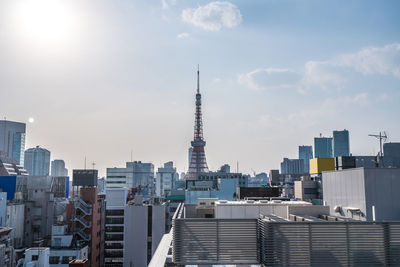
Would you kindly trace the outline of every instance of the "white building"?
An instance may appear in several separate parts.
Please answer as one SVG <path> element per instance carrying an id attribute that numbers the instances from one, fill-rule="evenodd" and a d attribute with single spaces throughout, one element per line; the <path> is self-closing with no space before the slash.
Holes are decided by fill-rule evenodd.
<path id="1" fill-rule="evenodd" d="M 242 201 L 232 201 L 220 200 L 215 202 L 215 218 L 222 219 L 228 219 L 259 218 L 260 215 L 269 215 L 273 214 L 283 218 L 288 219 L 290 214 L 297 215 L 302 215 L 306 214 L 312 216 L 317 216 L 322 214 L 329 215 L 329 207 L 327 206 L 312 205 L 311 203 L 303 201 L 288 201 L 274 200 L 270 201 L 264 200 L 256 201 L 252 200 Z"/>
<path id="2" fill-rule="evenodd" d="M 118 167 L 111 168 L 107 168 L 106 187 L 109 188 L 118 188 L 125 187 L 130 188 L 134 187 L 139 188 L 139 186 L 143 195 L 150 194 L 154 193 L 154 165 L 151 163 L 144 163 L 140 161 L 136 161 L 132 162 L 126 162 L 126 168 L 116 168 Z"/>
<path id="3" fill-rule="evenodd" d="M 12 203 L 8 203 L 6 210 L 6 226 L 12 228 L 12 230 L 10 234 L 11 245 L 16 249 L 23 248 L 24 246 L 24 216 L 25 204 L 21 202 L 22 203 L 14 203 L 10 202 Z"/>
<path id="4" fill-rule="evenodd" d="M 50 248 L 46 247 L 32 247 L 34 248 L 30 248 L 25 251 L 25 256 L 24 267 L 50 267 L 49 259 L 50 255 Z"/>
<path id="5" fill-rule="evenodd" d="M 138 203 L 125 206 L 124 229 L 124 236 L 130 237 L 124 240 L 124 266 L 146 267 L 155 251 L 165 232 L 165 204 L 159 205 L 148 205 Z"/>
<path id="6" fill-rule="evenodd" d="M 166 192 L 170 192 L 174 187 L 175 181 L 179 180 L 179 175 L 176 171 L 176 168 L 173 167 L 173 163 L 171 160 L 170 162 L 164 163 L 164 167 L 158 168 L 158 170 L 156 174 L 156 196 L 160 197 L 164 197 L 166 194 Z"/>
<path id="7" fill-rule="evenodd" d="M 73 234 L 67 234 L 67 225 L 53 225 L 52 228 L 51 246 L 49 260 L 50 267 L 69 267 L 69 262 L 75 259 L 88 259 L 89 251 L 88 246 L 79 246 L 73 239 Z"/>

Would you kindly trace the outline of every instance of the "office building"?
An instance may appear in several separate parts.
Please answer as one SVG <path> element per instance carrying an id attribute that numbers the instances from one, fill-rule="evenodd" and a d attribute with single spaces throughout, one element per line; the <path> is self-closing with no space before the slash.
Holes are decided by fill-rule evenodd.
<path id="1" fill-rule="evenodd" d="M 292 159 L 284 158 L 282 163 L 281 164 L 281 174 L 303 174 L 305 173 L 304 166 L 305 166 L 304 161 L 303 159 Z"/>
<path id="2" fill-rule="evenodd" d="M 107 168 L 106 188 L 111 188 L 125 187 L 129 188 L 137 188 L 144 195 L 150 195 L 155 192 L 154 183 L 154 165 L 151 163 L 144 163 L 140 161 L 136 161 L 132 162 L 126 162 L 126 168 Z"/>
<path id="3" fill-rule="evenodd" d="M 35 148 L 31 148 L 26 150 L 25 152 L 24 167 L 31 176 L 47 176 L 49 175 L 50 163 L 50 151 L 46 149 L 36 146 Z"/>
<path id="4" fill-rule="evenodd" d="M 371 169 L 365 168 L 356 168 L 337 171 L 322 172 L 323 188 L 323 199 L 325 204 L 330 206 L 330 215 L 341 216 L 364 221 L 400 220 L 400 203 L 398 200 L 398 188 L 400 188 L 400 169 L 396 168 L 375 168 Z"/>
<path id="5" fill-rule="evenodd" d="M 174 167 L 172 161 L 166 163 L 164 163 L 164 167 L 158 168 L 156 175 L 155 190 L 156 196 L 161 197 L 163 197 L 175 187 L 175 183 L 179 178 L 179 176 Z"/>
<path id="6" fill-rule="evenodd" d="M 332 138 L 330 137 L 315 137 L 314 140 L 314 157 L 317 158 L 328 158 L 333 157 L 332 142 Z"/>
<path id="7" fill-rule="evenodd" d="M 0 151 L 5 152 L 6 156 L 15 160 L 18 165 L 24 165 L 25 138 L 26 134 L 26 127 L 25 123 L 22 123 L 4 120 L 0 120 Z"/>
<path id="8" fill-rule="evenodd" d="M 24 247 L 25 243 L 24 242 L 24 227 L 25 209 L 25 205 L 22 199 L 15 202 L 10 201 L 7 205 L 6 209 L 6 226 L 14 229 L 10 233 L 10 242 L 12 246 L 16 249 L 20 249 Z"/>
<path id="9" fill-rule="evenodd" d="M 106 191 L 106 213 L 105 236 L 105 246 L 104 267 L 123 267 L 124 249 L 124 213 L 128 198 L 128 188 L 108 188 Z"/>
<path id="10" fill-rule="evenodd" d="M 299 149 L 298 154 L 299 159 L 303 159 L 304 163 L 304 172 L 307 173 L 309 172 L 309 162 L 313 157 L 312 146 L 299 146 Z"/>
<path id="11" fill-rule="evenodd" d="M 334 157 L 345 156 L 350 156 L 349 134 L 349 131 L 345 129 L 346 130 L 340 131 L 333 131 L 333 155 Z"/>
<path id="12" fill-rule="evenodd" d="M 65 164 L 64 160 L 58 159 L 51 161 L 51 176 L 68 176 L 68 170 L 65 166 Z"/>
<path id="13" fill-rule="evenodd" d="M 124 220 L 124 236 L 130 237 L 124 240 L 124 266 L 142 266 L 144 267 L 148 265 L 165 232 L 165 204 L 157 205 L 140 204 L 140 200 L 135 199 L 134 203 L 130 203 L 125 207 Z"/>

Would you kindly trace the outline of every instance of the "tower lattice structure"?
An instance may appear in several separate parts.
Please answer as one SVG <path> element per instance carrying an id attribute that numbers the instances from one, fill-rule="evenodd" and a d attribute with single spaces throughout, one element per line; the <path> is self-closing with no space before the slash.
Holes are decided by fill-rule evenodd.
<path id="1" fill-rule="evenodd" d="M 203 128 L 201 106 L 201 96 L 200 91 L 199 72 L 199 68 L 197 71 L 197 81 L 196 104 L 195 118 L 194 133 L 194 139 L 191 143 L 192 149 L 192 154 L 188 171 L 185 178 L 189 180 L 196 179 L 199 173 L 205 172 L 209 172 L 206 160 L 205 152 L 204 148 L 206 144 L 203 137 Z"/>

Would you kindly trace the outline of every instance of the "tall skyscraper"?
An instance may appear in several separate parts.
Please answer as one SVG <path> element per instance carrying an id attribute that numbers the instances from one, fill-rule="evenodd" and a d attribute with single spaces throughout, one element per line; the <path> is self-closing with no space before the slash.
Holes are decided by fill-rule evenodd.
<path id="1" fill-rule="evenodd" d="M 329 158 L 333 157 L 332 144 L 332 138 L 330 137 L 315 137 L 314 140 L 314 154 L 315 158 Z"/>
<path id="2" fill-rule="evenodd" d="M 348 156 L 350 155 L 349 138 L 349 131 L 345 129 L 342 131 L 333 131 L 333 153 L 334 157 L 344 156 Z"/>
<path id="3" fill-rule="evenodd" d="M 205 152 L 204 148 L 206 144 L 203 137 L 203 131 L 201 107 L 201 98 L 199 82 L 199 68 L 197 74 L 197 82 L 196 105 L 195 120 L 194 135 L 194 139 L 191 143 L 192 148 L 193 148 L 191 157 L 188 171 L 185 178 L 190 180 L 195 179 L 199 173 L 204 172 L 209 172 L 207 164 Z"/>
<path id="4" fill-rule="evenodd" d="M 35 148 L 31 148 L 26 150 L 25 152 L 24 167 L 28 172 L 30 175 L 35 176 L 47 176 L 49 175 L 50 163 L 50 151 L 46 149 L 36 146 Z"/>
<path id="5" fill-rule="evenodd" d="M 7 153 L 7 157 L 14 159 L 18 164 L 23 166 L 24 164 L 25 137 L 26 133 L 26 127 L 25 123 L 22 123 L 4 120 L 0 120 L 0 151 Z"/>
<path id="6" fill-rule="evenodd" d="M 303 159 L 304 163 L 304 172 L 307 173 L 309 172 L 309 160 L 313 158 L 312 146 L 299 146 L 299 159 Z"/>
<path id="7" fill-rule="evenodd" d="M 51 161 L 51 176 L 68 176 L 68 170 L 69 169 L 65 168 L 65 164 L 64 160 L 58 160 L 60 159 Z"/>

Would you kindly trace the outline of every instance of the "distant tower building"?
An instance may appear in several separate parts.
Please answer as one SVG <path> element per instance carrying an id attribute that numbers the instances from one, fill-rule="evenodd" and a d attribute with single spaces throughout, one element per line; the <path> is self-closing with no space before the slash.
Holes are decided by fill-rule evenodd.
<path id="1" fill-rule="evenodd" d="M 344 156 L 348 156 L 350 155 L 349 138 L 349 131 L 345 129 L 346 130 L 340 131 L 333 131 L 333 153 L 334 157 Z"/>
<path id="2" fill-rule="evenodd" d="M 299 146 L 299 159 L 303 159 L 304 161 L 304 172 L 307 173 L 309 172 L 309 160 L 313 158 L 312 146 Z"/>
<path id="3" fill-rule="evenodd" d="M 46 149 L 38 147 L 37 145 L 35 148 L 30 148 L 25 151 L 24 168 L 28 171 L 29 175 L 36 176 L 48 176 L 49 174 L 50 162 L 50 151 Z"/>
<path id="4" fill-rule="evenodd" d="M 22 166 L 24 165 L 25 136 L 26 132 L 26 127 L 25 123 L 22 123 L 4 120 L 0 120 L 0 151 L 5 152 L 8 157 L 16 160 L 16 163 Z"/>
<path id="5" fill-rule="evenodd" d="M 332 144 L 332 138 L 330 137 L 315 137 L 314 140 L 314 154 L 315 158 L 329 158 L 333 157 Z"/>
<path id="6" fill-rule="evenodd" d="M 201 98 L 199 82 L 199 68 L 197 74 L 197 82 L 196 105 L 195 119 L 194 134 L 194 139 L 191 143 L 192 148 L 193 148 L 190 160 L 189 168 L 185 178 L 191 180 L 196 179 L 199 173 L 204 172 L 209 172 L 207 164 L 205 152 L 204 148 L 206 144 L 203 137 L 202 113 L 201 112 Z"/>
<path id="7" fill-rule="evenodd" d="M 68 169 L 65 168 L 65 164 L 64 160 L 53 160 L 51 163 L 51 176 L 68 176 Z"/>

